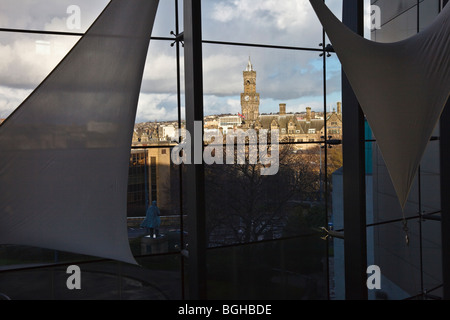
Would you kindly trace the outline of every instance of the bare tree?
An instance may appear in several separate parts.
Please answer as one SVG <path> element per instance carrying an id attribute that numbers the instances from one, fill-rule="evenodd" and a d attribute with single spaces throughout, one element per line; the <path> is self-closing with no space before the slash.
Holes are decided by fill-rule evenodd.
<path id="1" fill-rule="evenodd" d="M 258 240 L 264 237 L 273 236 L 277 233 L 281 234 L 281 230 L 286 222 L 290 208 L 293 200 L 310 199 L 316 195 L 319 187 L 317 171 L 311 153 L 294 153 L 292 145 L 281 145 L 279 153 L 279 172 L 275 175 L 261 175 L 261 164 L 252 164 L 248 161 L 244 164 L 210 165 L 205 167 L 207 212 L 207 227 L 211 244 L 244 243 Z"/>

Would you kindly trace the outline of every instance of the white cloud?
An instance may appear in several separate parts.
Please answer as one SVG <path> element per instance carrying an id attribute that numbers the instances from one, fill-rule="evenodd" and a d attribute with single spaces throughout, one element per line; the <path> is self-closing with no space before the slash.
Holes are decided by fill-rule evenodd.
<path id="1" fill-rule="evenodd" d="M 214 5 L 214 9 L 212 13 L 212 18 L 218 21 L 223 22 L 228 22 L 236 18 L 237 18 L 238 14 L 236 13 L 235 9 L 232 4 L 225 3 L 219 2 L 221 3 L 217 3 Z"/>
<path id="2" fill-rule="evenodd" d="M 204 94 L 225 95 L 235 95 L 241 93 L 243 84 L 242 75 L 247 59 L 245 56 L 239 56 L 232 53 L 226 53 L 220 50 L 218 50 L 212 54 L 204 55 L 203 63 L 204 79 Z"/>
<path id="3" fill-rule="evenodd" d="M 13 87 L 30 88 L 36 87 L 54 68 L 74 45 L 77 39 L 72 37 L 59 37 L 39 36 L 19 35 L 7 44 L 0 43 L 0 84 Z M 47 47 L 44 51 L 43 47 Z"/>
<path id="4" fill-rule="evenodd" d="M 81 32 L 81 28 L 80 30 L 67 30 L 67 17 L 54 17 L 49 23 L 45 23 L 44 28 L 44 30 L 51 31 L 59 30 L 63 30 L 69 32 L 69 31 L 74 32 Z"/>
<path id="5" fill-rule="evenodd" d="M 289 101 L 287 108 L 304 108 L 304 103 L 312 104 L 315 96 L 319 102 L 322 98 L 322 79 L 321 60 L 316 52 L 280 50 L 205 44 L 203 57 L 205 114 L 218 113 L 235 113 L 240 110 L 239 96 L 243 89 L 242 71 L 246 68 L 249 54 L 257 72 L 257 89 L 263 100 L 270 104 L 262 105 L 262 112 L 277 112 L 279 103 Z M 217 0 L 202 2 L 204 39 L 244 42 L 275 44 L 294 46 L 307 46 L 317 48 L 322 39 L 322 29 L 308 0 Z M 0 41 L 0 85 L 7 87 L 0 90 L 0 117 L 21 102 L 14 98 L 14 88 L 28 89 L 20 92 L 28 92 L 36 87 L 57 64 L 77 41 L 78 37 L 55 37 L 17 34 L 6 34 Z M 152 41 L 145 69 L 138 111 L 138 120 L 173 120 L 177 118 L 175 49 L 166 41 Z M 72 31 L 66 29 L 67 7 L 73 4 L 81 8 L 82 28 L 86 30 L 109 1 L 105 0 L 44 0 L 37 2 L 33 0 L 1 0 L 0 5 L 0 27 Z M 158 19 L 159 35 L 169 36 L 172 8 L 163 2 Z M 339 71 L 330 64 L 327 76 L 329 93 L 339 89 Z M 49 41 L 50 55 L 39 55 L 36 50 L 36 40 Z M 184 60 L 181 56 L 181 81 L 183 93 L 184 73 Z M 337 8 L 341 5 L 333 2 L 328 6 Z"/>
<path id="6" fill-rule="evenodd" d="M 159 121 L 164 120 L 178 120 L 177 101 L 177 96 L 174 94 L 155 94 L 141 93 L 139 99 L 139 100 L 136 118 L 136 122 L 154 121 L 157 120 Z M 184 115 L 184 109 L 183 112 Z"/>
<path id="7" fill-rule="evenodd" d="M 310 5 L 308 1 L 288 1 L 266 0 L 235 0 L 215 3 L 211 18 L 221 22 L 227 22 L 238 19 L 253 22 L 257 24 L 272 25 L 278 29 L 283 30 L 290 28 L 298 27 L 304 25 L 308 22 L 307 16 L 310 11 Z"/>
<path id="8" fill-rule="evenodd" d="M 71 15 L 67 13 L 67 8 L 71 5 L 77 5 L 81 10 L 81 27 L 80 32 L 84 32 L 89 27 L 109 2 L 109 0 L 42 0 L 38 1 L 34 0 L 1 0 L 0 5 L 0 23 L 1 27 L 9 28 L 26 29 L 46 30 L 69 31 L 65 22 L 65 19 Z"/>
<path id="9" fill-rule="evenodd" d="M 308 96 L 321 96 L 323 92 L 323 82 L 322 59 L 317 52 L 292 51 L 268 49 L 235 47 L 216 45 L 211 45 L 204 48 L 204 94 L 223 96 L 238 95 L 244 90 L 243 79 L 243 72 L 247 65 L 249 50 L 254 69 L 257 73 L 256 87 L 262 98 L 270 98 L 282 100 L 293 99 Z M 333 68 L 333 73 L 326 74 L 331 77 L 336 75 Z M 335 90 L 337 86 L 330 86 L 328 90 Z"/>
<path id="10" fill-rule="evenodd" d="M 232 98 L 228 97 L 220 97 L 212 95 L 204 95 L 204 115 L 225 114 L 236 114 L 241 111 L 240 101 L 239 97 Z"/>
<path id="11" fill-rule="evenodd" d="M 152 49 L 147 59 L 144 72 L 142 88 L 141 89 L 143 93 L 175 93 L 177 88 L 177 66 L 175 56 L 169 52 L 164 52 L 164 50 L 158 50 L 159 46 L 156 50 Z M 184 78 L 184 61 L 181 57 L 180 62 L 181 78 Z M 168 43 L 164 43 L 168 46 Z M 151 42 L 150 46 L 152 46 Z"/>
<path id="12" fill-rule="evenodd" d="M 206 39 L 211 40 L 216 40 L 284 45 L 293 46 L 302 46 L 317 47 L 321 41 L 322 33 L 322 28 L 308 0 L 285 1 L 273 0 L 219 0 L 204 2 L 203 11 L 204 18 L 203 25 L 203 32 Z"/>
<path id="13" fill-rule="evenodd" d="M 4 87 L 0 87 L 0 118 L 6 118 L 26 99 L 33 90 L 21 89 L 16 89 Z"/>

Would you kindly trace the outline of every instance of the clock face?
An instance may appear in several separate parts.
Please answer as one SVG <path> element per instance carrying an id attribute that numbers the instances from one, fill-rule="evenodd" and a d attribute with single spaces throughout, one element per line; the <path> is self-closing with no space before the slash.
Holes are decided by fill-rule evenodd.
<path id="1" fill-rule="evenodd" d="M 246 96 L 245 97 L 245 101 L 249 101 L 250 97 L 248 95 Z"/>

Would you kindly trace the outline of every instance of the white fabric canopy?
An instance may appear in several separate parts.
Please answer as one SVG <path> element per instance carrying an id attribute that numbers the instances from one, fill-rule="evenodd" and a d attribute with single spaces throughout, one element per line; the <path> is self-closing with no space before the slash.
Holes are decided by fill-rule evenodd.
<path id="1" fill-rule="evenodd" d="M 450 5 L 446 6 L 431 26 L 412 37 L 395 43 L 378 43 L 367 40 L 353 32 L 340 22 L 325 5 L 322 0 L 310 0 L 310 1 L 324 28 L 342 65 L 343 69 L 368 120 L 385 162 L 402 208 L 404 208 L 410 189 L 428 142 L 443 110 L 450 93 Z"/>
<path id="2" fill-rule="evenodd" d="M 12 114 L 0 127 L 0 243 L 26 245 L 77 253 L 136 263 L 129 246 L 126 221 L 128 169 L 132 134 L 146 56 L 159 0 L 112 0 L 93 25 L 63 60 L 43 82 Z"/>

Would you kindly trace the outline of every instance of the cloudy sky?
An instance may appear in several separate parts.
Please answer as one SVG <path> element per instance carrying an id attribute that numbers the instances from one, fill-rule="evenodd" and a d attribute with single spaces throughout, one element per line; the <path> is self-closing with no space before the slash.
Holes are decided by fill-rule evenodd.
<path id="1" fill-rule="evenodd" d="M 257 90 L 261 96 L 260 112 L 277 112 L 279 103 L 287 103 L 287 112 L 303 112 L 308 105 L 318 111 L 323 110 L 323 62 L 318 52 L 260 48 L 244 46 L 232 46 L 213 44 L 204 44 L 204 102 L 205 114 L 240 113 L 240 94 L 243 90 L 242 72 L 246 67 L 249 56 L 257 73 Z M 322 30 L 308 0 L 204 0 L 202 4 L 203 14 L 203 38 L 207 40 L 313 48 L 317 49 L 322 41 Z M 72 36 L 55 36 L 0 32 L 0 118 L 5 118 L 19 105 L 59 62 L 79 38 Z M 109 0 L 0 0 L 0 28 L 7 28 L 85 32 L 107 4 Z M 143 80 L 136 122 L 177 119 L 176 73 L 176 53 L 170 42 L 155 40 L 151 42 Z M 161 0 L 152 36 L 171 37 L 170 32 L 175 30 L 174 0 Z M 340 66 L 334 55 L 327 59 L 327 107 L 331 110 L 340 99 Z M 326 2 L 339 18 L 342 0 L 330 0 Z M 73 4 L 79 8 L 80 26 L 74 24 L 74 11 L 67 12 Z"/>

